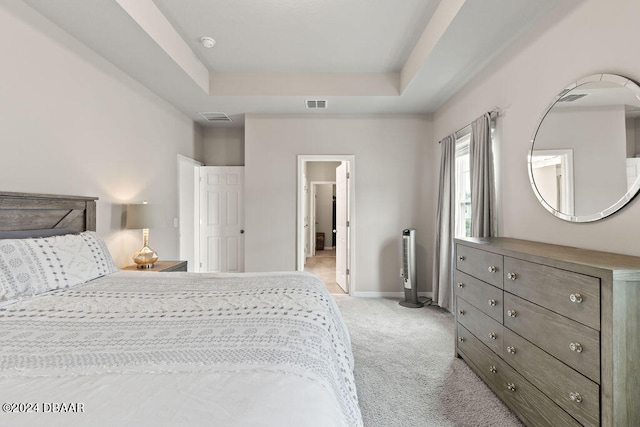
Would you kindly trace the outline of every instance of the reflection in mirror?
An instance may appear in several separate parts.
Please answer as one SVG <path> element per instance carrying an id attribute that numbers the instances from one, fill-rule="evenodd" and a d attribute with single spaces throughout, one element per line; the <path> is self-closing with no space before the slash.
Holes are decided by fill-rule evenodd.
<path id="1" fill-rule="evenodd" d="M 544 115 L 538 127 L 529 156 L 529 174 L 534 192 L 544 207 L 560 218 L 576 222 L 592 221 L 608 216 L 621 208 L 635 195 L 640 185 L 638 178 L 640 170 L 640 88 L 633 82 L 623 77 L 607 74 L 601 74 L 582 79 L 560 93 Z"/>
<path id="2" fill-rule="evenodd" d="M 533 150 L 531 156 L 530 160 L 533 177 L 539 192 L 542 197 L 551 207 L 557 211 L 563 212 L 569 215 L 574 215 L 574 199 L 573 150 Z"/>

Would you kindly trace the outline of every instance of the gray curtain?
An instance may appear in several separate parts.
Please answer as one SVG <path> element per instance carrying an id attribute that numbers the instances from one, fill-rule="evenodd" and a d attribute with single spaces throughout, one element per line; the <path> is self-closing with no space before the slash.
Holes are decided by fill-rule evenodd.
<path id="1" fill-rule="evenodd" d="M 441 142 L 441 159 L 439 189 L 436 224 L 433 277 L 433 301 L 441 307 L 451 311 L 453 306 L 452 298 L 453 294 L 453 241 L 455 230 L 455 147 L 456 141 L 455 134 L 446 137 Z"/>
<path id="2" fill-rule="evenodd" d="M 471 204 L 472 219 L 471 224 L 471 237 L 490 237 L 496 235 L 495 214 L 494 200 L 495 196 L 491 128 L 491 117 L 488 113 L 473 121 L 470 142 L 470 162 Z"/>

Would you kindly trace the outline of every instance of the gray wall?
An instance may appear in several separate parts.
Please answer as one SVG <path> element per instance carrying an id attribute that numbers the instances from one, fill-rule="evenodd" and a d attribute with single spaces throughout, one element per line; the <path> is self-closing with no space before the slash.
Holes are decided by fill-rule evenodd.
<path id="1" fill-rule="evenodd" d="M 2 190 L 7 191 L 98 196 L 97 211 L 97 232 L 105 238 L 118 266 L 133 264 L 131 256 L 142 245 L 141 230 L 123 230 L 123 204 L 145 201 L 163 205 L 166 227 L 150 230 L 150 244 L 163 259 L 176 259 L 178 252 L 178 233 L 172 222 L 177 216 L 177 153 L 194 158 L 200 145 L 199 128 L 189 119 L 125 74 L 46 20 L 22 2 L 4 2 L 0 7 L 0 36 L 12 46 L 2 50 L 2 65 L 0 69 L 0 145 L 0 179 Z"/>
<path id="2" fill-rule="evenodd" d="M 505 110 L 498 122 L 499 148 L 498 154 L 500 203 L 499 219 L 501 235 L 506 236 L 635 255 L 640 255 L 640 229 L 637 225 L 640 214 L 640 202 L 637 198 L 621 211 L 606 219 L 592 223 L 576 224 L 557 219 L 541 206 L 532 192 L 528 177 L 526 160 L 531 140 L 539 119 L 551 101 L 565 86 L 581 77 L 597 73 L 610 73 L 623 75 L 640 82 L 640 57 L 629 50 L 629 40 L 640 39 L 640 28 L 637 24 L 637 18 L 640 14 L 640 2 L 633 0 L 616 0 L 612 2 L 588 1 L 576 2 L 572 11 L 560 20 L 550 19 L 538 25 L 534 32 L 512 46 L 504 56 L 466 86 L 451 100 L 438 110 L 434 116 L 434 134 L 437 141 L 483 113 L 497 106 Z M 436 174 L 440 166 L 434 162 L 432 168 Z M 431 201 L 435 206 L 436 195 Z"/>
<path id="3" fill-rule="evenodd" d="M 402 292 L 399 281 L 401 230 L 412 226 L 418 230 L 419 257 L 423 260 L 419 269 L 419 290 L 429 291 L 431 263 L 426 254 L 431 251 L 433 230 L 433 213 L 419 214 L 424 195 L 429 195 L 435 184 L 430 180 L 425 167 L 425 146 L 431 146 L 431 125 L 428 117 L 419 115 L 381 116 L 372 115 L 351 117 L 325 115 L 321 117 L 293 116 L 248 115 L 245 120 L 246 168 L 246 267 L 247 271 L 296 270 L 296 199 L 297 155 L 335 155 L 346 154 L 355 156 L 355 259 L 351 262 L 356 271 L 355 292 Z"/>
<path id="4" fill-rule="evenodd" d="M 207 127 L 203 129 L 202 148 L 203 153 L 202 160 L 206 166 L 244 166 L 245 161 L 244 148 L 244 127 Z"/>

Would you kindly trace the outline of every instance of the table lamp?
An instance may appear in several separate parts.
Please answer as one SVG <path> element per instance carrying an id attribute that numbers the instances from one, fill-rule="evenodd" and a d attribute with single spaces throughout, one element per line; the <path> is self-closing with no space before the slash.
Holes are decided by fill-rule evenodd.
<path id="1" fill-rule="evenodd" d="M 127 207 L 127 212 L 126 229 L 142 229 L 143 233 L 143 245 L 141 249 L 134 254 L 133 259 L 138 268 L 152 268 L 158 259 L 158 254 L 148 246 L 149 229 L 158 227 L 160 224 L 160 212 L 157 206 L 148 204 L 144 202 L 141 204 L 129 204 Z"/>

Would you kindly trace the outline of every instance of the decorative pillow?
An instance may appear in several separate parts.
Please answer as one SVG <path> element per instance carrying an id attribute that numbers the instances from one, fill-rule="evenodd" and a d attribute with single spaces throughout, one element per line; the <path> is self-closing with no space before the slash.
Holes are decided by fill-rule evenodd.
<path id="1" fill-rule="evenodd" d="M 118 271 L 104 241 L 94 232 L 87 231 L 79 234 L 72 234 L 42 238 L 0 240 L 0 303 L 47 292 L 51 290 L 78 285 L 99 277 Z"/>

